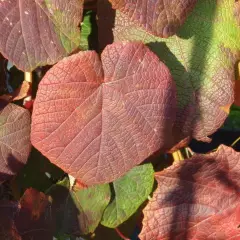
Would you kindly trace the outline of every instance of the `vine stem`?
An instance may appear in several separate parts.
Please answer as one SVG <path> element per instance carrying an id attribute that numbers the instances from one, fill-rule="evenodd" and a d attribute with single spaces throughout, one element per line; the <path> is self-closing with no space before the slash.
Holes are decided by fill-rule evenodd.
<path id="1" fill-rule="evenodd" d="M 240 137 L 238 137 L 231 145 L 232 148 L 240 139 Z"/>
<path id="2" fill-rule="evenodd" d="M 183 160 L 184 160 L 184 158 L 180 150 L 178 150 L 172 153 L 172 155 L 174 160 L 174 164 L 177 163 L 178 163 Z"/>
<path id="3" fill-rule="evenodd" d="M 124 236 L 118 228 L 115 228 L 115 230 L 120 237 L 124 240 L 130 240 L 130 239 Z"/>
<path id="4" fill-rule="evenodd" d="M 24 81 L 28 82 L 30 85 L 30 92 L 29 90 L 30 94 L 26 97 L 24 98 L 23 103 L 24 106 L 29 109 L 30 108 L 26 106 L 30 104 L 31 106 L 32 104 L 32 81 L 33 75 L 32 77 L 32 72 L 24 72 Z"/>

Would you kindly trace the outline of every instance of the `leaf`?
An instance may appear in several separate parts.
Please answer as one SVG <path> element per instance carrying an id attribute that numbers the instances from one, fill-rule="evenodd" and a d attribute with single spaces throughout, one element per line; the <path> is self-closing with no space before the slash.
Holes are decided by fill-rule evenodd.
<path id="1" fill-rule="evenodd" d="M 81 20 L 83 0 L 71 0 L 67 1 L 63 0 L 50 1 L 46 0 L 24 0 L 11 0 L 7 1 L 1 1 L 0 6 L 0 31 L 3 35 L 0 39 L 0 52 L 20 69 L 24 71 L 31 71 L 38 66 L 54 64 L 65 56 L 66 56 L 79 46 L 80 38 L 80 32 L 78 26 Z"/>
<path id="2" fill-rule="evenodd" d="M 24 98 L 28 96 L 30 94 L 31 84 L 27 81 L 23 81 L 22 85 L 15 91 L 14 91 L 12 95 L 13 95 L 13 101 L 19 100 Z"/>
<path id="3" fill-rule="evenodd" d="M 240 153 L 234 151 L 232 148 L 221 145 L 216 152 L 208 154 L 197 154 L 189 160 L 186 160 L 180 164 L 172 166 L 161 172 L 156 173 L 155 176 L 158 183 L 158 187 L 153 196 L 144 210 L 143 228 L 139 239 L 153 240 L 168 239 L 190 239 L 194 240 L 201 239 L 209 240 L 216 239 L 238 239 L 240 236 L 240 231 L 239 226 L 240 220 L 239 216 L 240 212 L 240 198 L 239 194 L 240 180 L 239 169 L 240 171 Z"/>
<path id="4" fill-rule="evenodd" d="M 87 50 L 89 49 L 89 45 L 88 40 L 89 36 L 91 33 L 91 15 L 93 14 L 92 11 L 87 11 L 84 15 L 83 20 L 81 24 L 81 33 L 80 48 L 83 50 Z"/>
<path id="5" fill-rule="evenodd" d="M 25 109 L 16 105 L 12 104 L 7 105 L 0 101 L 0 141 L 1 145 L 0 152 L 0 182 L 10 179 L 12 175 L 14 175 L 19 172 L 19 171 L 27 161 L 31 146 L 30 141 L 30 113 Z"/>
<path id="6" fill-rule="evenodd" d="M 20 202 L 0 201 L 1 214 L 0 221 L 1 226 L 0 231 L 0 239 L 25 240 L 31 239 L 38 240 L 52 240 L 52 229 L 50 213 L 50 204 L 46 195 L 33 189 L 28 189 L 24 194 L 20 201 Z"/>
<path id="7" fill-rule="evenodd" d="M 101 56 L 102 64 L 95 52 L 82 52 L 65 59 L 51 68 L 39 84 L 39 88 L 34 105 L 32 120 L 31 140 L 33 145 L 52 162 L 84 184 L 89 185 L 110 182 L 118 178 L 159 149 L 164 150 L 171 142 L 171 134 L 175 113 L 175 87 L 168 69 L 147 47 L 140 43 L 118 43 L 107 46 Z"/>
<path id="8" fill-rule="evenodd" d="M 143 27 L 147 31 L 157 36 L 162 37 L 168 37 L 174 35 L 178 29 L 184 22 L 187 16 L 192 10 L 196 4 L 197 0 L 176 0 L 168 1 L 158 0 L 154 1 L 150 0 L 140 0 L 136 1 L 128 0 L 109 0 L 112 4 L 113 8 L 119 10 L 128 16 L 130 20 L 134 21 L 137 25 Z"/>
<path id="9" fill-rule="evenodd" d="M 97 38 L 97 30 L 96 17 L 96 13 L 93 11 L 87 10 L 89 11 L 85 11 L 84 14 L 83 20 L 81 24 L 81 32 L 80 49 L 83 50 L 96 50 L 97 48 L 98 43 Z"/>
<path id="10" fill-rule="evenodd" d="M 154 173 L 153 168 L 151 164 L 146 164 L 144 165 L 138 166 L 134 168 L 124 176 L 114 181 L 113 184 L 115 195 L 113 199 L 107 207 L 104 212 L 101 224 L 110 228 L 114 228 L 126 221 L 139 207 L 148 197 L 152 190 L 154 179 Z"/>
<path id="11" fill-rule="evenodd" d="M 222 128 L 222 129 L 230 131 L 240 131 L 240 107 L 233 104 L 230 110 L 230 111 L 229 115 L 224 124 Z M 232 138 L 232 135 L 231 136 Z"/>
<path id="12" fill-rule="evenodd" d="M 64 180 L 51 187 L 47 192 L 51 196 L 53 200 L 52 205 L 53 213 L 57 222 L 55 232 L 61 235 L 65 234 L 74 235 L 79 235 L 86 234 L 94 232 L 100 221 L 104 210 L 108 204 L 110 200 L 110 189 L 108 184 L 100 185 L 85 189 L 71 190 L 70 187 L 68 178 L 65 178 Z"/>
<path id="13" fill-rule="evenodd" d="M 233 87 L 235 78 L 234 71 L 234 65 L 240 57 L 239 53 L 240 47 L 240 29 L 233 15 L 233 10 L 234 0 L 228 0 L 212 1 L 202 0 L 197 3 L 192 13 L 187 20 L 178 33 L 178 36 L 174 36 L 168 39 L 161 39 L 147 33 L 138 27 L 122 14 L 117 13 L 114 33 L 115 37 L 115 41 L 131 40 L 143 40 L 160 58 L 169 68 L 177 85 L 177 92 L 178 108 L 176 121 L 174 135 L 178 142 L 189 136 L 201 141 L 211 141 L 207 136 L 215 132 L 223 123 L 227 116 L 223 109 L 233 103 Z"/>

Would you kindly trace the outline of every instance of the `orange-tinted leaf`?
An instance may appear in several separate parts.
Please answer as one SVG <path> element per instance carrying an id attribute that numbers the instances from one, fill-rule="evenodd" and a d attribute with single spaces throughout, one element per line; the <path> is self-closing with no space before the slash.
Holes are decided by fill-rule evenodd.
<path id="1" fill-rule="evenodd" d="M 195 6 L 197 0 L 167 0 L 169 1 L 159 0 L 154 1 L 150 0 L 140 0 L 136 1 L 128 0 L 110 0 L 114 9 L 118 9 L 129 17 L 133 21 L 137 24 L 142 27 L 147 31 L 157 36 L 162 37 L 168 37 L 173 35 L 184 22 L 187 16 Z"/>
<path id="2" fill-rule="evenodd" d="M 48 204 L 48 199 L 46 195 L 31 188 L 29 189 L 27 189 L 20 201 L 21 207 L 25 208 L 27 210 L 31 213 L 31 219 L 34 220 L 39 220 L 40 217 L 43 213 L 45 209 Z"/>
<path id="3" fill-rule="evenodd" d="M 156 151 L 167 147 L 171 142 L 171 133 L 175 115 L 176 100 L 175 93 L 175 87 L 168 69 L 148 48 L 141 43 L 116 43 L 108 46 L 101 55 L 102 63 L 95 52 L 82 52 L 65 59 L 54 66 L 45 76 L 39 85 L 37 96 L 34 104 L 31 136 L 32 144 L 53 162 L 75 178 L 88 185 L 100 183 L 110 182 L 121 176 L 133 167 L 141 162 Z"/>
<path id="4" fill-rule="evenodd" d="M 1 144 L 0 153 L 0 182 L 8 179 L 19 171 L 26 162 L 29 154 L 31 145 L 30 142 L 30 116 L 29 112 L 25 109 L 18 106 L 14 104 L 10 104 L 6 105 L 2 100 L 0 103 L 0 146 Z"/>
<path id="5" fill-rule="evenodd" d="M 19 100 L 24 98 L 27 97 L 30 92 L 31 86 L 31 84 L 29 82 L 25 81 L 23 81 L 22 85 L 17 89 L 14 91 L 12 95 L 13 95 L 13 101 Z"/>
<path id="6" fill-rule="evenodd" d="M 209 240 L 230 239 L 240 239 L 240 197 L 239 193 L 240 185 L 240 153 L 236 152 L 231 148 L 222 145 L 216 152 L 205 155 L 196 155 L 190 159 L 185 161 L 178 165 L 174 165 L 163 171 L 156 173 L 155 177 L 158 182 L 158 187 L 149 203 L 144 210 L 143 228 L 139 239 L 150 240 L 173 239 Z"/>

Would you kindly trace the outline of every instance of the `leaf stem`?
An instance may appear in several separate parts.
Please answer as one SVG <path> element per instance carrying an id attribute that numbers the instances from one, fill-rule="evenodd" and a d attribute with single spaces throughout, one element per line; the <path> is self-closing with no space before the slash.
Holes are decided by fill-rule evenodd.
<path id="1" fill-rule="evenodd" d="M 188 147 L 186 147 L 185 150 L 187 157 L 188 158 L 192 157 L 194 154 L 194 152 Z"/>
<path id="2" fill-rule="evenodd" d="M 30 83 L 32 83 L 32 72 L 24 72 L 24 80 Z"/>
<path id="3" fill-rule="evenodd" d="M 115 230 L 120 237 L 124 240 L 130 240 L 130 239 L 124 236 L 118 228 L 115 228 Z"/>
<path id="4" fill-rule="evenodd" d="M 30 85 L 29 94 L 28 96 L 24 98 L 23 103 L 23 107 L 24 105 L 27 109 L 28 107 L 25 106 L 29 105 L 27 104 L 32 102 L 32 77 L 33 79 L 32 74 L 32 72 L 24 72 L 24 81 L 28 82 Z"/>
<path id="5" fill-rule="evenodd" d="M 232 148 L 240 139 L 240 137 L 238 137 L 231 145 Z"/>
<path id="6" fill-rule="evenodd" d="M 178 150 L 172 153 L 172 154 L 174 161 L 174 163 L 178 163 L 183 160 L 184 160 L 184 158 L 180 150 Z"/>

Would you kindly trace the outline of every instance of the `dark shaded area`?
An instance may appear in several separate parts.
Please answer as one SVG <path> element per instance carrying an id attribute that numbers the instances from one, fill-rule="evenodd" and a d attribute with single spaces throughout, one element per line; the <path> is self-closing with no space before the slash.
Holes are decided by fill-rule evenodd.
<path id="1" fill-rule="evenodd" d="M 111 195 L 111 197 L 109 203 L 110 204 L 113 202 L 116 196 L 115 190 L 114 187 L 113 182 L 109 183 L 109 184 Z"/>
<path id="2" fill-rule="evenodd" d="M 34 70 L 33 73 L 32 90 L 32 94 L 33 100 L 36 96 L 37 90 L 38 90 L 38 86 L 40 82 L 44 76 L 47 72 L 52 66 L 48 65 L 47 66 L 39 67 Z"/>
<path id="3" fill-rule="evenodd" d="M 50 187 L 46 192 L 47 195 L 51 196 L 52 201 L 51 210 L 52 217 L 53 221 L 53 228 L 54 236 L 58 238 L 59 237 L 64 235 L 75 236 L 79 236 L 80 231 L 81 232 L 79 220 L 79 215 L 80 213 L 73 200 L 70 193 L 69 192 L 69 185 L 65 184 L 57 184 Z"/>
<path id="4" fill-rule="evenodd" d="M 209 137 L 212 139 L 211 143 L 207 143 L 198 141 L 194 139 L 193 139 L 189 145 L 189 146 L 194 152 L 199 153 L 206 153 L 211 151 L 215 149 L 221 144 L 223 144 L 229 146 L 239 137 L 240 137 L 240 131 L 233 131 L 219 130 L 212 135 Z M 240 151 L 240 141 L 234 145 L 234 149 L 237 151 Z"/>
<path id="5" fill-rule="evenodd" d="M 11 93 L 18 88 L 19 88 L 24 80 L 24 72 L 23 72 L 15 67 L 16 66 L 12 66 L 8 71 L 8 85 L 9 93 Z"/>
<path id="6" fill-rule="evenodd" d="M 7 163 L 8 164 L 4 163 L 2 164 L 1 168 L 4 168 L 0 170 L 0 183 L 10 179 L 21 170 L 24 166 L 25 165 L 16 158 L 16 157 L 11 154 L 9 154 L 7 160 L 6 159 Z"/>
<path id="7" fill-rule="evenodd" d="M 55 165 L 53 164 L 37 150 L 33 147 L 32 146 L 32 150 L 28 159 L 27 163 L 22 170 L 16 177 L 14 180 L 18 187 L 21 194 L 28 188 L 32 188 L 31 187 L 43 192 L 58 181 L 60 179 L 65 176 L 65 173 L 59 168 Z"/>
<path id="8" fill-rule="evenodd" d="M 0 53 L 0 95 L 2 95 L 7 92 L 7 83 L 6 85 L 7 77 L 7 61 Z"/>
<path id="9" fill-rule="evenodd" d="M 161 171 L 170 166 L 173 164 L 173 158 L 168 154 L 164 154 L 161 152 L 156 152 L 145 160 L 144 161 L 142 164 L 144 164 L 151 163 L 153 166 L 155 172 L 157 172 Z"/>
<path id="10" fill-rule="evenodd" d="M 11 154 L 10 153 L 7 159 L 7 165 L 2 164 L 2 167 L 0 173 L 0 200 L 6 199 L 9 200 L 13 200 L 14 198 L 14 194 L 16 194 L 12 191 L 14 190 L 12 186 L 10 186 L 10 182 L 14 177 L 14 175 L 18 174 L 24 166 L 24 164 Z"/>
<path id="11" fill-rule="evenodd" d="M 113 31 L 115 20 L 116 11 L 112 9 L 111 3 L 107 0 L 98 0 L 97 10 L 97 14 L 98 20 L 97 19 L 98 29 L 98 33 L 99 49 L 99 53 L 101 53 L 105 47 L 109 44 L 113 43 L 114 36 L 113 35 Z"/>
<path id="12" fill-rule="evenodd" d="M 84 9 L 92 10 L 96 10 L 97 8 L 97 1 L 99 0 L 84 0 Z"/>
<path id="13" fill-rule="evenodd" d="M 32 239 L 37 240 L 52 240 L 52 227 L 50 213 L 50 205 L 46 196 L 42 193 L 40 193 L 33 189 L 29 189 L 24 195 L 19 202 L 17 201 L 7 201 L 1 200 L 0 203 L 1 212 L 0 219 L 0 239 L 3 240 L 12 239 L 16 240 L 17 239 L 28 240 Z"/>

